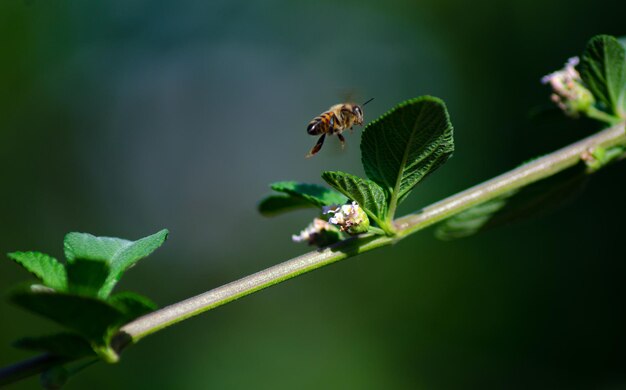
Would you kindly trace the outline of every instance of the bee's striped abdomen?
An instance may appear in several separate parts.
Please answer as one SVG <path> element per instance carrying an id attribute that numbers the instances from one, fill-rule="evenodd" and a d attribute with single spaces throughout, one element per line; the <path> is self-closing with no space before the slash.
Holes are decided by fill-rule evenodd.
<path id="1" fill-rule="evenodd" d="M 331 133 L 333 128 L 334 122 L 334 113 L 330 112 L 326 112 L 315 118 L 310 122 L 307 128 L 307 133 L 311 135 L 317 135 L 322 134 Z"/>

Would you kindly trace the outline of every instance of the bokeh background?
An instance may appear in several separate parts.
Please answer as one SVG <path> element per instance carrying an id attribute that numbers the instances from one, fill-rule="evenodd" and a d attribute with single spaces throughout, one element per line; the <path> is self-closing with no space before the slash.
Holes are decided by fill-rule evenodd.
<path id="1" fill-rule="evenodd" d="M 120 287 L 148 295 L 162 305 L 170 304 L 308 251 L 289 239 L 314 216 L 309 210 L 267 220 L 256 212 L 256 202 L 269 192 L 268 183 L 284 179 L 320 183 L 320 171 L 330 169 L 362 174 L 359 149 L 360 131 L 347 135 L 348 148 L 342 153 L 336 139 L 329 139 L 321 153 L 311 160 L 303 157 L 316 140 L 304 131 L 309 120 L 350 93 L 358 101 L 376 97 L 366 108 L 366 119 L 373 119 L 404 99 L 430 93 L 446 100 L 455 127 L 457 151 L 452 159 L 415 191 L 399 212 L 410 212 L 584 136 L 597 128 L 592 122 L 553 115 L 535 121 L 527 115 L 535 107 L 549 103 L 549 92 L 538 80 L 581 51 L 587 39 L 597 33 L 626 34 L 626 5 L 618 1 L 461 0 L 306 2 L 274 1 L 148 1 L 2 0 L 0 12 L 0 251 L 39 250 L 62 258 L 63 234 L 74 231 L 136 239 L 166 227 L 172 232 L 166 245 L 127 274 Z M 126 351 L 120 365 L 95 365 L 70 381 L 67 389 L 201 389 L 319 389 L 467 389 L 471 388 L 544 389 L 626 389 L 626 343 L 624 233 L 624 165 L 620 164 L 598 173 L 584 194 L 554 213 L 455 242 L 438 242 L 429 230 L 389 247 L 308 274 L 164 330 Z M 0 366 L 32 355 L 9 346 L 19 336 L 43 334 L 55 327 L 3 301 L 0 305 Z M 1 292 L 30 277 L 9 260 L 0 261 Z M 16 389 L 37 388 L 36 377 L 12 386 Z"/>

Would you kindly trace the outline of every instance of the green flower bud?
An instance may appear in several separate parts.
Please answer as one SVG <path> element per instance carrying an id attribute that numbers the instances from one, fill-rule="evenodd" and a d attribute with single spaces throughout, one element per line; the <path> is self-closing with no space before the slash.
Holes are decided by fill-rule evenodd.
<path id="1" fill-rule="evenodd" d="M 368 231 L 370 224 L 368 216 L 358 204 L 358 203 L 354 202 L 340 206 L 330 207 L 324 208 L 324 214 L 333 214 L 333 216 L 329 218 L 328 222 L 332 224 L 340 227 L 341 231 L 351 234 L 355 234 L 364 233 Z"/>
<path id="2" fill-rule="evenodd" d="M 574 57 L 569 59 L 564 68 L 543 77 L 542 84 L 548 84 L 554 89 L 550 99 L 569 116 L 576 117 L 581 113 L 586 113 L 592 106 L 595 102 L 594 96 L 583 84 L 579 73 L 575 68 L 579 62 L 579 57 Z"/>

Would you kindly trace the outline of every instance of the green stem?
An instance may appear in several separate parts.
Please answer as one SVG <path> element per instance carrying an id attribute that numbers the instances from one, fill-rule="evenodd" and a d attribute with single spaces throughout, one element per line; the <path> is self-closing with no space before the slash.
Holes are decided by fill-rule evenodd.
<path id="1" fill-rule="evenodd" d="M 381 221 L 376 215 L 372 213 L 365 209 L 366 214 L 367 214 L 370 221 L 374 221 L 379 227 L 379 228 L 374 227 L 370 227 L 370 231 L 374 232 L 373 228 L 378 230 L 377 234 L 381 234 L 380 232 L 385 235 L 390 236 L 395 236 L 395 230 L 394 226 L 386 221 Z"/>
<path id="2" fill-rule="evenodd" d="M 0 369 L 0 386 L 1 386 L 16 382 L 20 380 L 40 373 L 48 369 L 67 362 L 71 359 L 55 356 L 48 354 L 43 354 Z"/>
<path id="3" fill-rule="evenodd" d="M 128 344 L 136 342 L 149 335 L 174 324 L 245 296 L 311 271 L 350 257 L 384 246 L 389 245 L 407 236 L 479 204 L 548 177 L 566 169 L 580 162 L 582 153 L 598 147 L 608 148 L 626 144 L 624 124 L 621 123 L 582 140 L 469 189 L 438 202 L 417 212 L 397 219 L 394 223 L 398 233 L 393 237 L 368 234 L 347 239 L 332 246 L 305 254 L 230 283 L 148 314 L 123 326 L 112 341 L 112 346 L 119 354 Z M 0 370 L 0 384 L 5 384 L 35 373 L 38 366 L 27 362 Z M 42 370 L 50 364 L 49 360 L 43 359 L 41 363 Z"/>
<path id="4" fill-rule="evenodd" d="M 372 226 L 370 226 L 368 230 L 371 233 L 381 235 L 387 235 L 387 232 L 384 230 L 383 229 Z"/>
<path id="5" fill-rule="evenodd" d="M 550 154 L 534 160 L 515 169 L 429 206 L 415 213 L 397 219 L 395 223 L 402 237 L 416 232 L 470 208 L 477 205 L 498 197 L 506 193 L 523 187 L 551 176 L 575 165 L 581 161 L 581 154 L 598 147 L 609 148 L 626 144 L 624 123 L 621 123 L 593 135 Z"/>
<path id="6" fill-rule="evenodd" d="M 611 115 L 603 111 L 599 110 L 595 106 L 590 106 L 585 113 L 589 118 L 595 119 L 606 123 L 610 125 L 614 125 L 619 123 L 622 119 L 616 116 Z"/>
<path id="7" fill-rule="evenodd" d="M 305 254 L 212 290 L 153 312 L 127 324 L 120 329 L 117 344 L 123 348 L 127 341 L 135 342 L 152 333 L 176 323 L 255 292 L 332 263 L 390 244 L 395 240 L 391 237 L 367 234 L 361 236 L 350 238 L 328 247 Z"/>
<path id="8" fill-rule="evenodd" d="M 619 124 L 492 179 L 427 207 L 416 213 L 405 216 L 396 220 L 397 237 L 378 237 L 369 235 L 348 239 L 329 247 L 308 253 L 254 274 L 146 315 L 122 327 L 119 332 L 131 341 L 135 342 L 150 334 L 183 320 L 294 277 L 313 270 L 370 250 L 387 245 L 474 206 L 562 171 L 578 163 L 583 152 L 596 147 L 607 148 L 618 145 L 626 145 L 624 124 Z"/>

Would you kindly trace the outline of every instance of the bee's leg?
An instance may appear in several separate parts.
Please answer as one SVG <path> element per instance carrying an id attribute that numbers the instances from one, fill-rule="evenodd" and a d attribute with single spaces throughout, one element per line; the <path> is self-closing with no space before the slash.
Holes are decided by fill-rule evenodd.
<path id="1" fill-rule="evenodd" d="M 326 134 L 322 134 L 322 135 L 318 140 L 316 144 L 305 157 L 308 158 L 312 157 L 314 155 L 319 152 L 319 151 L 322 147 Z"/>
<path id="2" fill-rule="evenodd" d="M 337 136 L 339 138 L 341 145 L 342 151 L 345 147 L 345 140 L 344 136 L 340 133 L 338 133 Z"/>

